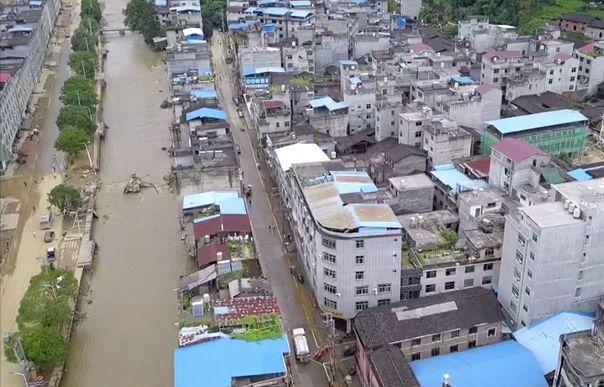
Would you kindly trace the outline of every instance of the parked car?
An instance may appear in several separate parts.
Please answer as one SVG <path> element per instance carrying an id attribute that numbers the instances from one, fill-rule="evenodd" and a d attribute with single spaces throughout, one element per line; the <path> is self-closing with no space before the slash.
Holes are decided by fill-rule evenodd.
<path id="1" fill-rule="evenodd" d="M 44 241 L 47 243 L 49 243 L 53 241 L 55 236 L 55 232 L 51 230 L 50 231 L 46 231 L 44 235 Z"/>
<path id="2" fill-rule="evenodd" d="M 235 146 L 236 152 L 237 154 L 241 154 L 241 149 L 239 145 L 237 145 Z"/>

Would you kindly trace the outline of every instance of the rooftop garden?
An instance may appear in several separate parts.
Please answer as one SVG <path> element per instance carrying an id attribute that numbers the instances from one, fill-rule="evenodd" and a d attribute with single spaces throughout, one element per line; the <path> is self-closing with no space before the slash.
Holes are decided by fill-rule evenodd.
<path id="1" fill-rule="evenodd" d="M 246 316 L 240 320 L 240 325 L 244 326 L 246 332 L 240 333 L 232 333 L 231 337 L 250 342 L 253 342 L 272 339 L 277 339 L 283 336 L 283 330 L 279 316 L 273 314 L 266 316 Z"/>

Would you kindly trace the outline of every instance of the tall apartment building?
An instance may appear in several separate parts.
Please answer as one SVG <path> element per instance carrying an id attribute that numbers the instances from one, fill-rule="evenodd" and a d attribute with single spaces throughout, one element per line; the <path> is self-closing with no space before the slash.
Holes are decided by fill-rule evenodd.
<path id="1" fill-rule="evenodd" d="M 502 89 L 505 95 L 506 80 L 512 77 L 519 72 L 525 64 L 521 51 L 489 51 L 482 56 L 481 63 L 481 83 L 488 83 L 494 86 Z"/>
<path id="2" fill-rule="evenodd" d="M 4 170 L 9 162 L 13 159 L 13 146 L 17 133 L 26 114 L 30 97 L 38 81 L 42 68 L 48 44 L 61 4 L 59 0 L 47 0 L 35 5 L 3 5 L 3 11 L 7 12 L 0 22 L 1 31 L 0 36 L 0 171 Z"/>
<path id="3" fill-rule="evenodd" d="M 358 312 L 370 307 L 398 301 L 400 297 L 399 290 L 402 248 L 401 226 L 388 204 L 377 204 L 378 190 L 366 172 L 346 171 L 339 160 L 330 161 L 316 144 L 296 144 L 291 146 L 276 149 L 273 163 L 283 202 L 284 210 L 292 225 L 293 235 L 307 280 L 322 310 L 331 314 L 350 331 L 350 321 Z"/>
<path id="4" fill-rule="evenodd" d="M 448 93 L 439 95 L 435 97 L 436 108 L 460 125 L 478 128 L 483 126 L 485 121 L 499 119 L 500 117 L 502 94 L 501 90 L 489 84 L 460 86 L 455 80 L 461 77 L 455 77 L 451 79 L 453 86 Z"/>
<path id="5" fill-rule="evenodd" d="M 599 41 L 587 45 L 575 51 L 575 56 L 579 59 L 578 80 L 578 86 L 577 84 L 578 93 L 581 92 L 582 96 L 592 96 L 596 94 L 599 86 L 604 80 L 604 41 Z"/>
<path id="6" fill-rule="evenodd" d="M 506 221 L 500 274 L 498 299 L 514 326 L 527 325 L 562 310 L 594 311 L 604 288 L 604 199 L 604 178 L 581 182 L 574 182 L 552 185 L 549 200 L 545 203 L 520 208 L 518 212 L 508 215 Z"/>
<path id="7" fill-rule="evenodd" d="M 477 53 L 483 53 L 503 44 L 507 41 L 517 38 L 517 28 L 507 25 L 500 25 L 490 24 L 487 16 L 473 16 L 466 20 L 458 22 L 458 37 L 470 42 L 472 49 Z"/>
<path id="8" fill-rule="evenodd" d="M 462 128 L 457 126 L 446 126 L 441 122 L 433 122 L 432 125 L 426 127 L 424 138 L 423 149 L 428 153 L 428 166 L 450 163 L 454 159 L 471 156 L 472 142 L 473 142 L 471 134 Z"/>
<path id="9" fill-rule="evenodd" d="M 363 130 L 375 127 L 376 84 L 376 80 L 373 69 L 369 66 L 359 68 L 357 61 L 347 60 L 340 62 L 340 74 L 341 80 L 340 84 L 343 100 L 349 107 L 349 123 L 350 133 L 354 133 Z"/>
<path id="10" fill-rule="evenodd" d="M 585 149 L 588 130 L 588 119 L 580 112 L 568 109 L 563 109 L 502 119 L 486 122 L 487 127 L 481 134 L 481 153 L 487 155 L 491 153 L 492 146 L 504 138 L 519 138 L 554 156 L 570 156 Z"/>

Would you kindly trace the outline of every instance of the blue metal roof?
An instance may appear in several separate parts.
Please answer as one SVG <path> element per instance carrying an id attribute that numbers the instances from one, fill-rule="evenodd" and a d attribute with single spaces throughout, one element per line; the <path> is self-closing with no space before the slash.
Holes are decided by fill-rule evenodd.
<path id="1" fill-rule="evenodd" d="M 220 120 L 226 120 L 226 114 L 223 110 L 212 108 L 204 107 L 193 111 L 186 114 L 186 120 L 188 121 L 196 119 L 210 118 Z"/>
<path id="2" fill-rule="evenodd" d="M 353 76 L 349 78 L 348 79 L 349 83 L 356 86 L 362 83 L 361 79 L 357 76 Z"/>
<path id="3" fill-rule="evenodd" d="M 283 6 L 284 4 L 283 2 L 274 0 L 259 0 L 258 2 L 257 0 L 257 5 L 262 7 L 263 6 L 274 4 Z"/>
<path id="4" fill-rule="evenodd" d="M 367 2 L 367 0 L 352 0 L 353 2 L 354 3 L 358 5 L 362 4 Z"/>
<path id="5" fill-rule="evenodd" d="M 244 30 L 248 28 L 248 24 L 246 23 L 231 23 L 233 24 L 229 24 L 228 27 L 229 31 L 231 31 Z"/>
<path id="6" fill-rule="evenodd" d="M 560 345 L 559 339 L 560 335 L 592 329 L 595 318 L 593 314 L 574 312 L 567 312 L 563 311 L 530 326 L 518 330 L 513 333 L 514 338 L 522 345 L 531 351 L 536 359 L 544 375 L 548 374 L 556 369 L 559 355 Z"/>
<path id="7" fill-rule="evenodd" d="M 287 8 L 279 7 L 269 7 L 269 8 L 258 10 L 265 14 L 273 16 L 284 16 L 288 14 L 291 10 Z"/>
<path id="8" fill-rule="evenodd" d="M 378 189 L 373 182 L 367 173 L 362 171 L 330 171 L 330 174 L 334 177 L 334 182 L 340 194 L 359 193 L 363 192 L 366 193 L 373 193 L 378 191 Z M 351 182 L 350 178 L 365 179 L 365 182 Z"/>
<path id="9" fill-rule="evenodd" d="M 196 12 L 194 13 L 201 12 L 201 11 L 200 7 L 188 6 L 175 6 L 177 7 L 172 7 L 171 6 L 170 11 L 174 11 L 179 13 L 186 12 Z"/>
<path id="10" fill-rule="evenodd" d="M 309 7 L 312 5 L 311 1 L 307 0 L 293 0 L 291 1 L 290 2 L 290 6 L 294 8 L 299 7 Z"/>
<path id="11" fill-rule="evenodd" d="M 321 97 L 323 98 L 314 99 L 309 102 L 311 106 L 311 107 L 316 108 L 321 107 L 325 107 L 331 111 L 341 109 L 347 108 L 348 104 L 344 102 L 336 102 L 330 97 Z"/>
<path id="12" fill-rule="evenodd" d="M 13 27 L 8 30 L 9 33 L 22 32 L 31 32 L 33 31 L 33 27 L 31 26 L 22 26 L 16 25 L 18 26 Z"/>
<path id="13" fill-rule="evenodd" d="M 589 120 L 584 115 L 577 111 L 566 109 L 563 110 L 551 111 L 521 116 L 502 119 L 491 121 L 487 121 L 486 123 L 496 128 L 500 133 L 505 134 L 520 132 L 528 130 L 543 128 L 558 125 L 577 123 Z"/>
<path id="14" fill-rule="evenodd" d="M 225 337 L 177 349 L 174 352 L 174 387 L 197 387 L 201 386 L 224 387 L 230 387 L 234 377 L 249 377 L 265 375 L 285 375 L 287 371 L 283 356 L 290 353 L 289 343 L 286 335 L 279 339 L 248 342 L 231 338 L 225 335 Z"/>
<path id="15" fill-rule="evenodd" d="M 191 37 L 187 37 L 187 43 L 193 44 L 197 44 L 206 43 L 206 40 L 202 39 L 204 38 L 193 36 L 189 36 Z"/>
<path id="16" fill-rule="evenodd" d="M 275 24 L 271 23 L 267 24 L 265 24 L 263 28 L 265 32 L 275 32 L 277 30 L 277 26 Z"/>
<path id="17" fill-rule="evenodd" d="M 154 0 L 154 4 L 157 6 L 166 6 L 167 4 L 167 0 Z"/>
<path id="18" fill-rule="evenodd" d="M 250 70 L 248 70 L 244 71 L 244 76 L 263 74 L 270 73 L 284 73 L 285 71 L 283 68 L 279 67 L 261 67 Z"/>
<path id="19" fill-rule="evenodd" d="M 474 81 L 474 80 L 466 76 L 455 76 L 451 78 L 452 81 L 461 85 L 467 85 L 476 83 Z"/>
<path id="20" fill-rule="evenodd" d="M 245 10 L 244 9 L 244 13 L 253 13 L 259 8 L 257 7 L 250 7 Z"/>
<path id="21" fill-rule="evenodd" d="M 239 197 L 238 193 L 234 191 L 207 191 L 209 192 L 196 193 L 198 194 L 184 195 L 183 200 L 182 209 L 185 210 L 200 207 L 202 207 L 214 204 L 218 204 L 222 201 L 228 199 L 235 198 Z"/>
<path id="22" fill-rule="evenodd" d="M 513 340 L 454 353 L 411 362 L 410 365 L 422 387 L 442 387 L 443 374 L 449 374 L 451 385 L 463 387 L 547 387 L 548 385 L 535 359 L 530 351 Z"/>
<path id="23" fill-rule="evenodd" d="M 30 0 L 28 4 L 30 5 L 28 6 L 34 6 L 38 7 L 42 6 L 42 1 L 40 0 Z"/>
<path id="24" fill-rule="evenodd" d="M 243 198 L 238 197 L 236 198 L 229 198 L 222 200 L 218 202 L 221 214 L 227 214 L 243 215 L 247 214 L 245 204 Z"/>
<path id="25" fill-rule="evenodd" d="M 292 17 L 301 18 L 305 18 L 313 14 L 313 12 L 309 10 L 291 10 L 290 16 Z"/>
<path id="26" fill-rule="evenodd" d="M 218 99 L 218 96 L 216 91 L 214 90 L 200 89 L 191 89 L 190 94 L 195 97 L 199 99 Z"/>
<path id="27" fill-rule="evenodd" d="M 356 61 L 352 60 L 340 60 L 340 65 L 353 65 L 357 66 L 359 64 Z"/>
<path id="28" fill-rule="evenodd" d="M 488 184 L 486 181 L 478 179 L 472 179 L 455 168 L 453 164 L 443 164 L 434 167 L 434 170 L 430 172 L 432 175 L 444 184 L 449 187 L 457 193 L 461 192 L 465 189 L 482 188 L 487 188 Z"/>

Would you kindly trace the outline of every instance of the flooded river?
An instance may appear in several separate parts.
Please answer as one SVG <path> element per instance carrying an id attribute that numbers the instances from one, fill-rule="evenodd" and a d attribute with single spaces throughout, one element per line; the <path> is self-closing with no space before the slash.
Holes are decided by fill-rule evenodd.
<path id="1" fill-rule="evenodd" d="M 90 298 L 93 302 L 82 307 L 88 318 L 77 325 L 72 339 L 66 374 L 62 387 L 146 386 L 169 386 L 173 384 L 173 351 L 177 343 L 176 315 L 177 311 L 175 288 L 179 277 L 191 263 L 185 256 L 178 223 L 179 199 L 164 187 L 160 188 L 160 194 L 151 188 L 138 195 L 122 196 L 123 185 L 133 172 L 147 180 L 162 185 L 162 176 L 168 173 L 170 160 L 161 148 L 169 143 L 170 110 L 159 109 L 161 101 L 168 96 L 168 82 L 161 56 L 148 50 L 139 35 L 113 33 L 108 35 L 106 47 L 109 51 L 105 65 L 106 91 L 104 107 L 104 119 L 109 128 L 102 149 L 101 177 L 102 188 L 98 195 L 97 210 L 99 218 L 94 227 L 94 235 L 99 246 L 98 260 L 92 277 Z M 121 27 L 121 10 L 126 4 L 126 0 L 105 0 L 105 14 L 109 27 Z"/>

